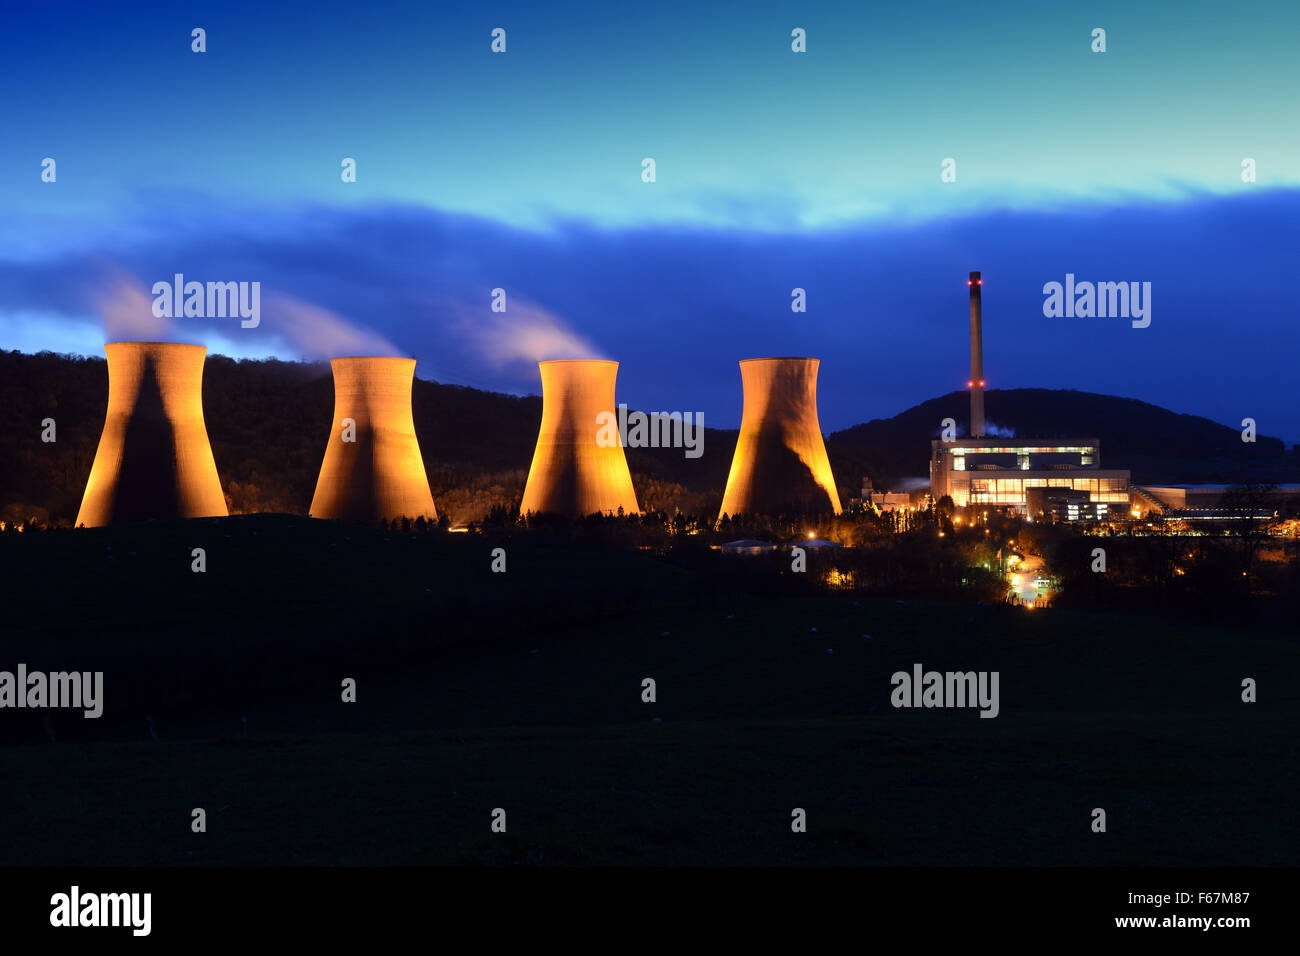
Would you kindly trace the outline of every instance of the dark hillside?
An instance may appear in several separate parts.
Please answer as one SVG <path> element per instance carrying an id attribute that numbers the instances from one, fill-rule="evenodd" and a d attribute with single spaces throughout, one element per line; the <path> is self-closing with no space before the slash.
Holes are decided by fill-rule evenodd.
<path id="1" fill-rule="evenodd" d="M 307 513 L 332 420 L 333 390 L 328 364 L 233 359 L 210 355 L 204 373 L 204 416 L 231 512 Z M 1132 468 L 1137 482 L 1300 482 L 1296 456 L 1277 439 L 1260 436 L 1255 444 L 1242 443 L 1237 429 L 1131 399 L 1066 390 L 1020 389 L 988 392 L 990 421 L 1021 436 L 1101 438 L 1103 466 Z M 0 519 L 73 523 L 98 442 L 107 401 L 107 367 L 102 359 L 0 352 Z M 517 507 L 527 476 L 542 410 L 540 396 L 519 397 L 416 379 L 413 394 L 414 420 L 436 504 L 457 525 L 480 519 L 494 506 Z M 890 419 L 875 420 L 829 435 L 828 448 L 842 501 L 858 496 L 864 475 L 880 488 L 891 488 L 903 478 L 926 475 L 930 441 L 946 416 L 964 425 L 968 410 L 966 392 L 956 392 L 915 406 Z M 688 460 L 680 449 L 628 449 L 628 459 L 642 509 L 717 514 L 737 432 L 706 428 L 703 457 Z M 47 445 L 39 439 L 44 418 L 56 420 L 57 442 Z"/>

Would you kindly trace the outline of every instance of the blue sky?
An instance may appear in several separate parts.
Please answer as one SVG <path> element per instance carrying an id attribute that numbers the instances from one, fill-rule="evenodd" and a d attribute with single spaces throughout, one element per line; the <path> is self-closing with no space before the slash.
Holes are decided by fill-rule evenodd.
<path id="1" fill-rule="evenodd" d="M 736 425 L 741 407 L 737 359 L 764 354 L 820 355 L 822 423 L 829 430 L 894 412 L 965 383 L 965 272 L 986 273 L 986 366 L 990 386 L 1072 387 L 1127 395 L 1234 424 L 1251 415 L 1262 431 L 1296 441 L 1294 280 L 1300 243 L 1300 94 L 1293 54 L 1300 18 L 1296 4 L 930 4 L 889 9 L 843 4 L 464 5 L 102 4 L 9 10 L 0 40 L 0 347 L 99 353 L 107 332 L 129 332 L 152 283 L 181 271 L 191 279 L 261 281 L 263 325 L 247 331 L 226 319 L 179 319 L 166 334 L 234 355 L 324 356 L 346 344 L 417 355 L 422 377 L 518 392 L 538 389 L 535 359 L 589 353 L 620 359 L 620 397 L 637 406 L 703 411 L 710 424 Z M 1153 282 L 1153 324 L 1043 318 L 1041 286 L 1069 272 L 1085 279 Z M 807 288 L 809 312 L 790 313 L 790 289 Z M 493 287 L 508 290 L 504 317 L 487 309 Z M 507 53 L 490 53 L 491 28 L 507 29 Z M 206 28 L 208 52 L 190 52 L 190 29 Z M 357 183 L 340 182 L 341 158 L 357 159 Z M 808 53 L 790 52 L 792 28 L 806 29 Z M 1090 52 L 1092 28 L 1106 28 L 1107 52 Z M 40 161 L 56 158 L 57 182 L 41 182 Z M 656 159 L 657 182 L 641 182 L 642 158 Z M 940 182 L 940 163 L 955 158 L 957 182 Z M 1257 182 L 1241 182 L 1242 158 L 1256 160 Z"/>

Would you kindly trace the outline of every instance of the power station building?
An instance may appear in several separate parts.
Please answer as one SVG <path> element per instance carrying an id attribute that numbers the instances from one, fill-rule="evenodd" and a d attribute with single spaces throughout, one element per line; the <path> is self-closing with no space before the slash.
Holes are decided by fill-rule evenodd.
<path id="1" fill-rule="evenodd" d="M 1300 485 L 1290 484 L 1259 486 L 1247 489 L 1239 485 L 1213 484 L 1192 484 L 1186 485 L 1134 486 L 1135 507 L 1141 506 L 1142 511 L 1152 511 L 1167 519 L 1194 521 L 1233 521 L 1245 518 L 1268 519 L 1295 500 L 1300 499 Z"/>
<path id="2" fill-rule="evenodd" d="M 816 389 L 819 359 L 798 357 L 794 358 L 761 358 L 742 360 L 743 410 L 742 421 L 719 515 L 745 514 L 840 514 L 841 505 L 818 421 Z"/>
<path id="3" fill-rule="evenodd" d="M 621 439 L 598 441 L 606 416 L 618 417 L 614 388 L 619 363 L 608 360 L 552 360 L 539 363 L 543 389 L 543 410 L 537 442 L 520 508 L 521 513 L 554 513 L 576 518 L 595 513 L 640 513 Z"/>
<path id="4" fill-rule="evenodd" d="M 108 405 L 105 422 L 77 518 L 77 525 L 91 527 L 131 521 L 228 515 L 226 504 L 203 417 L 201 382 L 207 348 L 195 345 L 153 342 L 119 342 L 105 344 L 109 379 Z"/>
<path id="5" fill-rule="evenodd" d="M 1029 492 L 1037 491 L 1049 493 L 1034 496 L 1043 502 L 1035 510 L 1051 503 L 1051 490 L 1085 493 L 1087 501 L 1109 505 L 1108 511 L 1124 511 L 1130 503 L 1130 471 L 1100 469 L 1100 442 L 1096 439 L 1068 440 L 1020 440 L 996 438 L 964 438 L 951 442 L 933 440 L 930 467 L 932 494 L 936 500 L 947 494 L 959 508 L 985 506 L 1031 514 Z M 1075 495 L 1061 494 L 1062 499 L 1076 499 Z"/>
<path id="6" fill-rule="evenodd" d="M 335 390 L 334 420 L 310 509 L 311 517 L 371 523 L 405 517 L 433 519 L 437 516 L 413 423 L 412 392 L 416 360 L 387 357 L 344 357 L 331 360 Z"/>
<path id="7" fill-rule="evenodd" d="M 1074 515 L 1076 519 L 1109 517 L 1127 514 L 1131 499 L 1130 470 L 1102 469 L 1099 439 L 1020 439 L 985 436 L 982 340 L 982 280 L 980 272 L 969 273 L 971 355 L 970 411 L 970 436 L 947 441 L 932 439 L 930 466 L 931 493 L 936 500 L 948 495 L 958 507 L 983 507 L 1010 510 L 1033 517 L 1040 513 Z"/>

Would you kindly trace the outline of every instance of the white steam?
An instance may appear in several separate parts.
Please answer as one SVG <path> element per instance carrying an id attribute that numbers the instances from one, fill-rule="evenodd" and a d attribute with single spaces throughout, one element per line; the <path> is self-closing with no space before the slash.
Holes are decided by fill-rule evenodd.
<path id="1" fill-rule="evenodd" d="M 606 358 L 595 345 L 573 330 L 561 319 L 543 308 L 521 300 L 517 297 L 507 298 L 507 312 L 491 312 L 484 309 L 459 309 L 459 330 L 472 350 L 489 365 L 498 369 L 517 362 L 533 363 L 553 359 L 599 359 Z"/>
<path id="2" fill-rule="evenodd" d="M 154 298 L 145 286 L 132 276 L 120 270 L 113 269 L 106 272 L 96 286 L 92 297 L 94 310 L 100 316 L 106 341 L 171 341 L 175 335 L 171 318 L 154 316 L 152 308 Z"/>
<path id="3" fill-rule="evenodd" d="M 348 320 L 334 311 L 277 292 L 262 297 L 262 330 L 255 337 L 241 328 L 239 318 L 179 317 L 155 316 L 153 309 L 155 297 L 144 283 L 116 266 L 107 266 L 95 280 L 90 298 L 95 312 L 100 316 L 106 341 L 180 341 L 206 344 L 223 352 L 248 356 L 271 352 L 278 342 L 311 359 L 325 359 L 342 356 L 402 356 L 396 346 L 382 335 Z"/>
<path id="4" fill-rule="evenodd" d="M 265 314 L 263 320 L 272 332 L 293 345 L 298 352 L 311 358 L 322 359 L 350 356 L 374 356 L 397 357 L 404 355 L 391 341 L 374 331 L 351 322 L 331 310 L 304 302 L 291 296 L 275 293 L 264 297 L 263 310 Z"/>

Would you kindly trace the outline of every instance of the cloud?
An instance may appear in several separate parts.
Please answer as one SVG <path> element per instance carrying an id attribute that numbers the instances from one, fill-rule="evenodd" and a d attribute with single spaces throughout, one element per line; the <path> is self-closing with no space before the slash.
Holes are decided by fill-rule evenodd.
<path id="1" fill-rule="evenodd" d="M 1295 440 L 1293 356 L 1300 348 L 1300 329 L 1291 317 L 1300 189 L 1251 189 L 1234 196 L 1196 195 L 1179 202 L 1122 201 L 1034 210 L 1004 208 L 928 222 L 854 223 L 818 230 L 752 230 L 648 226 L 615 230 L 567 220 L 541 232 L 408 204 L 275 206 L 256 211 L 217 199 L 187 201 L 184 229 L 167 229 L 167 200 L 98 234 L 89 222 L 62 250 L 47 241 L 38 257 L 0 258 L 0 313 L 30 318 L 0 327 L 0 347 L 43 348 L 42 341 L 65 341 L 56 328 L 95 312 L 115 331 L 152 335 L 146 289 L 179 271 L 196 280 L 261 281 L 264 317 L 255 330 L 230 319 L 179 319 L 171 332 L 216 350 L 237 342 L 238 354 L 323 357 L 348 351 L 418 356 L 421 377 L 503 391 L 537 392 L 536 360 L 604 356 L 620 361 L 619 396 L 635 406 L 701 411 L 720 427 L 736 427 L 742 407 L 738 359 L 770 354 L 819 356 L 819 418 L 828 432 L 897 411 L 964 386 L 968 378 L 967 271 L 984 274 L 985 374 L 988 388 L 1039 387 L 1076 388 L 1131 397 L 1231 424 L 1253 416 L 1264 432 Z M 1069 273 L 1092 281 L 1152 281 L 1155 307 L 1150 329 L 1099 319 L 1049 319 L 1042 316 L 1042 286 Z M 806 289 L 808 312 L 791 313 L 791 290 Z M 506 289 L 508 312 L 490 312 L 493 288 Z M 31 315 L 51 326 L 46 337 Z"/>

